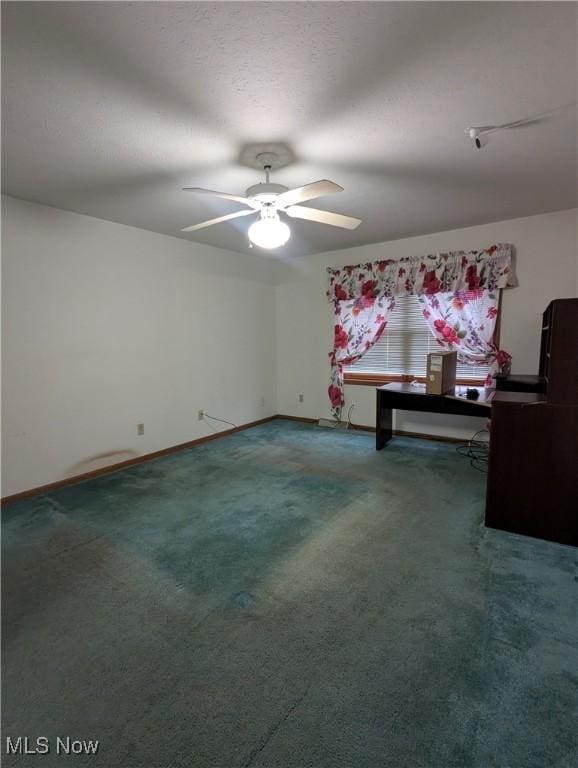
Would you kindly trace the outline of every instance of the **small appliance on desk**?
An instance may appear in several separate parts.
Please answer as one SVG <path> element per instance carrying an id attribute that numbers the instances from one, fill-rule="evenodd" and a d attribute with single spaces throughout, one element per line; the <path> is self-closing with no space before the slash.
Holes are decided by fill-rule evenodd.
<path id="1" fill-rule="evenodd" d="M 427 359 L 426 388 L 426 394 L 443 395 L 454 390 L 456 381 L 457 351 L 445 351 L 441 352 L 429 353 Z"/>

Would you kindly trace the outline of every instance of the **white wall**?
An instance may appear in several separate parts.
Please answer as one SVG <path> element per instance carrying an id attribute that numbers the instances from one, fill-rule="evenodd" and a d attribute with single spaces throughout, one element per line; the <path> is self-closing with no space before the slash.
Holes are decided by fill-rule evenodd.
<path id="1" fill-rule="evenodd" d="M 448 250 L 485 248 L 496 242 L 510 242 L 516 247 L 516 265 L 519 287 L 504 292 L 500 344 L 513 355 L 513 373 L 537 373 L 541 314 L 551 299 L 578 295 L 578 210 L 574 209 L 344 250 L 303 258 L 291 267 L 286 266 L 277 293 L 278 402 L 280 413 L 315 418 L 331 416 L 326 393 L 329 375 L 328 353 L 331 349 L 333 324 L 330 304 L 325 300 L 326 266 L 341 266 L 388 258 L 423 255 Z M 483 420 L 441 415 L 399 412 L 394 427 L 406 431 L 466 438 L 483 426 Z M 353 423 L 371 426 L 375 424 L 375 391 L 373 387 L 347 385 L 345 412 L 353 404 Z M 298 402 L 299 392 L 304 395 L 303 405 Z"/>
<path id="2" fill-rule="evenodd" d="M 8 495 L 210 434 L 210 428 L 195 417 L 199 408 L 239 425 L 277 413 L 314 418 L 331 415 L 326 396 L 329 372 L 327 355 L 332 343 L 332 310 L 325 298 L 326 267 L 454 249 L 480 248 L 501 240 L 516 245 L 519 287 L 503 294 L 502 345 L 512 353 L 515 372 L 537 371 L 540 315 L 550 299 L 578 294 L 578 211 L 565 211 L 307 257 L 282 266 L 265 257 L 237 254 L 3 196 L 3 495 Z M 422 414 L 399 413 L 397 429 L 452 436 L 468 436 L 482 424 L 478 420 Z M 348 385 L 345 405 L 354 404 L 353 421 L 370 426 L 374 424 L 374 388 Z M 135 434 L 138 422 L 145 422 L 145 435 Z M 212 423 L 215 430 L 225 429 L 227 425 Z"/>
<path id="3" fill-rule="evenodd" d="M 276 413 L 274 264 L 270 259 L 233 253 L 3 196 L 3 496 L 14 493 L 210 434 L 209 426 L 196 420 L 199 409 L 241 425 Z M 145 422 L 145 434 L 137 437 L 138 422 Z M 228 428 L 224 424 L 212 423 L 216 430 Z"/>

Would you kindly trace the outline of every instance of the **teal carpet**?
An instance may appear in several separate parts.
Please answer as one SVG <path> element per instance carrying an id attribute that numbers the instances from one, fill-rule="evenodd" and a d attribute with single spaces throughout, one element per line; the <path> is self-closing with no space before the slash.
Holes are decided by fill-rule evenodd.
<path id="1" fill-rule="evenodd" d="M 276 421 L 117 473 L 6 507 L 3 513 L 3 764 L 7 766 L 89 766 L 155 768 L 575 768 L 578 751 L 578 627 L 575 549 L 483 528 L 484 478 L 448 444 L 398 438 L 378 453 L 370 433 L 340 433 L 286 421 Z M 49 737 L 50 755 L 5 756 L 7 736 Z M 100 741 L 97 756 L 56 754 L 56 736 Z"/>

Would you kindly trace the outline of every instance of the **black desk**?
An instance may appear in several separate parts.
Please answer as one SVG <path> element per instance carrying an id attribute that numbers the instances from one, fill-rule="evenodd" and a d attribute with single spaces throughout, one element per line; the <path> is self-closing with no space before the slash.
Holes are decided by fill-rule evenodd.
<path id="1" fill-rule="evenodd" d="M 392 383 L 377 388 L 376 427 L 376 450 L 382 449 L 392 436 L 392 425 L 393 409 L 479 417 L 489 419 L 492 415 L 492 402 L 526 404 L 531 404 L 544 401 L 544 395 L 537 393 L 486 390 L 478 387 L 479 395 L 478 400 L 466 400 L 466 386 L 456 387 L 453 394 L 441 395 L 427 395 L 424 387 L 417 387 L 404 383 Z"/>
<path id="2" fill-rule="evenodd" d="M 483 388 L 478 388 L 480 395 L 478 400 L 469 400 L 465 399 L 466 387 L 456 387 L 454 395 L 430 395 L 425 393 L 425 387 L 416 387 L 406 383 L 392 383 L 377 388 L 376 421 L 376 450 L 382 449 L 392 436 L 392 429 L 393 409 L 461 415 L 489 418 L 491 413 L 490 403 L 494 394 L 493 390 L 487 391 Z"/>

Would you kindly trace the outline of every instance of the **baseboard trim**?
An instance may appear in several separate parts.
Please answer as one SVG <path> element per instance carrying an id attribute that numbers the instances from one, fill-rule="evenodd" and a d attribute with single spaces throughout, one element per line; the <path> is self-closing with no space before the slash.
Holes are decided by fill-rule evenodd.
<path id="1" fill-rule="evenodd" d="M 286 420 L 295 421 L 304 423 L 315 424 L 318 422 L 318 419 L 288 415 L 278 414 L 275 418 Z"/>
<path id="2" fill-rule="evenodd" d="M 453 437 L 437 435 L 434 435 L 426 433 L 413 432 L 402 430 L 391 430 L 394 436 L 415 438 L 418 439 L 440 442 L 444 442 L 462 444 L 467 441 L 465 439 Z M 355 425 L 351 424 L 352 428 L 369 432 L 375 433 L 375 427 L 360 425 Z"/>
<path id="3" fill-rule="evenodd" d="M 445 442 L 463 444 L 466 439 L 453 437 L 406 431 L 404 430 L 393 430 L 393 435 L 396 436 L 430 440 L 438 442 Z M 285 415 L 278 415 L 277 418 L 284 419 L 306 423 L 317 423 L 319 419 L 313 419 L 309 418 Z M 374 433 L 376 431 L 374 426 L 370 426 L 351 423 L 351 429 Z"/>
<path id="4" fill-rule="evenodd" d="M 140 456 L 47 484 L 4 497 L 0 499 L 2 504 L 6 504 L 34 496 L 40 495 L 102 476 L 115 473 L 136 465 L 143 463 L 201 444 L 279 419 L 311 424 L 316 424 L 318 419 L 278 414 L 232 428 Z M 393 435 L 444 442 L 457 443 L 463 443 L 464 439 L 419 433 L 394 430 Z M 375 427 L 355 424 L 351 424 L 352 429 L 375 433 Z"/>
<path id="5" fill-rule="evenodd" d="M 465 438 L 461 438 L 428 434 L 426 433 L 419 433 L 400 430 L 393 430 L 394 436 L 401 436 L 426 440 L 459 444 L 464 444 L 468 440 Z M 374 428 L 371 430 L 375 432 Z"/>
<path id="6" fill-rule="evenodd" d="M 23 491 L 4 497 L 0 500 L 2 504 L 6 504 L 30 497 L 47 493 L 68 486 L 76 484 L 101 476 L 118 472 L 133 466 L 153 460 L 176 452 L 257 426 L 275 420 L 278 416 L 272 416 L 225 430 L 190 441 L 136 457 L 87 472 L 76 475 L 48 484 Z"/>

